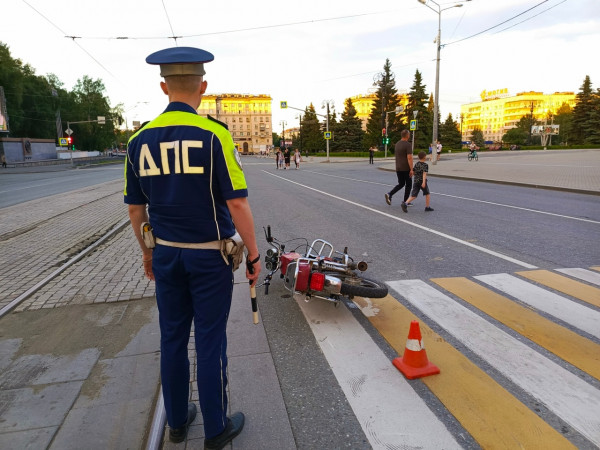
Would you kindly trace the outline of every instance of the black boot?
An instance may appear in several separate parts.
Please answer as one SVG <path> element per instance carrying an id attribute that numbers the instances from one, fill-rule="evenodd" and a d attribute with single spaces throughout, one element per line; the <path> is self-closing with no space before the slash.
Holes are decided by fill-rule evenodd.
<path id="1" fill-rule="evenodd" d="M 188 403 L 188 416 L 186 423 L 183 427 L 177 428 L 170 428 L 169 433 L 169 440 L 174 443 L 179 443 L 184 441 L 187 435 L 188 430 L 190 425 L 194 420 L 196 416 L 197 412 L 196 407 L 194 403 Z"/>
<path id="2" fill-rule="evenodd" d="M 205 439 L 204 450 L 218 450 L 222 449 L 241 432 L 244 426 L 245 418 L 244 414 L 242 412 L 238 412 L 227 418 L 227 424 L 224 431 L 220 434 L 210 439 Z"/>

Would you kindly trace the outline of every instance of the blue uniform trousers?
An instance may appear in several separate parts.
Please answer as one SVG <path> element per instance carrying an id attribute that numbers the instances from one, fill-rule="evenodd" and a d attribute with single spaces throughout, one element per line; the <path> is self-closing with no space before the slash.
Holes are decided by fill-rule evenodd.
<path id="1" fill-rule="evenodd" d="M 231 265 L 227 266 L 218 250 L 186 249 L 157 245 L 153 252 L 153 272 L 155 276 L 161 338 L 161 380 L 168 424 L 173 428 L 183 427 L 187 420 L 187 409 L 190 379 L 188 348 L 192 319 L 194 323 L 197 360 L 197 380 L 200 406 L 204 421 L 205 437 L 210 438 L 221 433 L 225 428 L 228 399 L 226 394 L 227 378 L 227 348 L 226 327 L 231 304 L 233 285 L 233 274 Z"/>

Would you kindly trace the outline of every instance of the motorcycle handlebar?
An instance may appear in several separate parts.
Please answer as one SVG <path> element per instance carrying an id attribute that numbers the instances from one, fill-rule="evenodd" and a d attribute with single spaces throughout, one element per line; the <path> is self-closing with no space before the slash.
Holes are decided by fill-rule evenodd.
<path id="1" fill-rule="evenodd" d="M 266 234 L 266 238 L 267 242 L 271 243 L 273 240 L 271 233 L 271 228 L 269 224 L 267 227 Z"/>

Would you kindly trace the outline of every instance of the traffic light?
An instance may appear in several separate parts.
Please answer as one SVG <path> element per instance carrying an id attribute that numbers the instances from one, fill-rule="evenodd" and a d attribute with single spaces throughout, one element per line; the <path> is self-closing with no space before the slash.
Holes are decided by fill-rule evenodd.
<path id="1" fill-rule="evenodd" d="M 67 138 L 67 145 L 68 143 L 67 148 L 68 150 L 72 150 L 73 137 L 69 136 Z"/>
<path id="2" fill-rule="evenodd" d="M 390 138 L 385 136 L 382 139 L 382 143 L 385 145 L 390 143 Z"/>

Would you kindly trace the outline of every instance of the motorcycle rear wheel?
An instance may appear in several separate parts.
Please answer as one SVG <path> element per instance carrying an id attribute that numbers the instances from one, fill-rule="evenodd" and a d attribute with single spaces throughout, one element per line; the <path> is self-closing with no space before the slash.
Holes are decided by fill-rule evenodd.
<path id="1" fill-rule="evenodd" d="M 384 298 L 388 293 L 388 288 L 384 284 L 377 281 L 360 277 L 356 280 L 359 283 L 349 283 L 345 281 L 342 281 L 340 293 L 347 296 L 356 296 L 374 298 Z"/>

